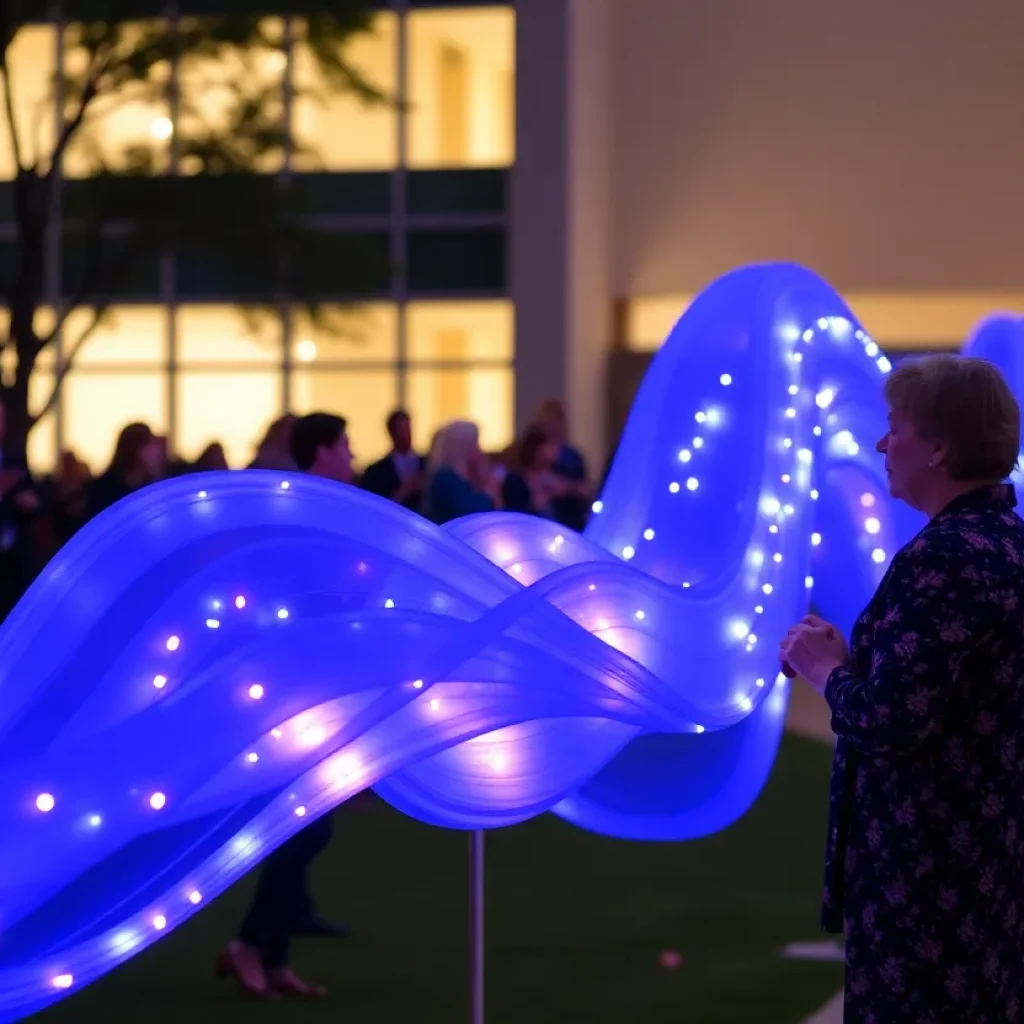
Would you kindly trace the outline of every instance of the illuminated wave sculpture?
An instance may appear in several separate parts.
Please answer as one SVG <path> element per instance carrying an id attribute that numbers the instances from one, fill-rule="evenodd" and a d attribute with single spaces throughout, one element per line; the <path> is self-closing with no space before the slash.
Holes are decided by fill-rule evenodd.
<path id="1" fill-rule="evenodd" d="M 187 919 L 298 829 L 369 785 L 406 815 L 455 829 L 493 829 L 551 811 L 585 829 L 631 839 L 684 840 L 723 829 L 750 808 L 770 773 L 783 727 L 787 690 L 776 660 L 778 638 L 810 605 L 847 629 L 876 585 L 892 552 L 920 525 L 914 514 L 889 500 L 874 442 L 886 427 L 880 385 L 889 364 L 834 291 L 812 273 L 792 265 L 765 265 L 732 272 L 708 288 L 677 323 L 645 379 L 592 523 L 581 537 L 538 519 L 496 512 L 438 527 L 360 490 L 305 476 L 250 471 L 179 478 L 144 490 L 100 516 L 59 553 L 0 630 L 0 1018 L 16 1020 L 91 982 Z"/>

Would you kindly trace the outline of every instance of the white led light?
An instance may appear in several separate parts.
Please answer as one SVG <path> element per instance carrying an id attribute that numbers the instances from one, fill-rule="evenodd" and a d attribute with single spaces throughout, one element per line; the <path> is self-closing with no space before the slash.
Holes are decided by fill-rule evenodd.
<path id="1" fill-rule="evenodd" d="M 695 415 L 694 419 L 698 423 L 704 423 L 707 418 L 705 412 L 699 410 Z"/>
<path id="2" fill-rule="evenodd" d="M 687 463 L 691 461 L 692 457 L 692 453 L 687 449 L 681 449 L 678 454 L 678 460 L 682 463 Z"/>
<path id="3" fill-rule="evenodd" d="M 827 388 L 819 391 L 815 397 L 815 402 L 818 407 L 822 409 L 827 409 L 832 403 L 835 397 L 835 393 L 832 389 Z"/>
<path id="4" fill-rule="evenodd" d="M 278 620 L 286 620 L 289 616 L 289 612 L 287 608 L 281 608 L 276 612 Z"/>
<path id="5" fill-rule="evenodd" d="M 886 557 L 884 550 L 880 548 L 876 548 L 871 553 L 871 558 L 875 563 L 880 564 L 884 562 Z"/>
<path id="6" fill-rule="evenodd" d="M 655 535 L 655 531 L 650 528 L 646 528 L 643 533 L 644 540 L 650 541 L 654 539 Z"/>
<path id="7" fill-rule="evenodd" d="M 55 805 L 55 799 L 50 793 L 43 793 L 38 795 L 35 801 L 36 808 L 41 812 L 48 813 L 54 809 Z"/>
<path id="8" fill-rule="evenodd" d="M 600 514 L 603 510 L 604 506 L 602 501 L 595 501 L 592 506 L 592 512 L 595 514 Z"/>
<path id="9" fill-rule="evenodd" d="M 168 681 L 168 677 L 162 674 L 158 674 L 153 677 L 152 684 L 156 689 L 163 689 L 166 685 Z"/>
<path id="10" fill-rule="evenodd" d="M 681 485 L 677 482 L 674 481 L 669 484 L 669 489 L 670 493 L 674 494 L 678 494 L 681 489 Z"/>
<path id="11" fill-rule="evenodd" d="M 774 589 L 773 585 L 769 583 L 762 584 L 762 592 L 766 595 L 772 594 Z"/>
<path id="12" fill-rule="evenodd" d="M 815 532 L 811 534 L 811 540 L 812 546 L 819 546 L 822 541 L 822 536 L 819 532 Z"/>
<path id="13" fill-rule="evenodd" d="M 646 618 L 646 613 L 642 610 L 637 610 L 634 614 L 634 616 L 637 620 L 642 621 Z"/>
<path id="14" fill-rule="evenodd" d="M 696 449 L 701 449 L 704 445 L 704 439 L 700 437 L 695 437 L 692 442 L 692 447 Z"/>
<path id="15" fill-rule="evenodd" d="M 875 517 L 868 517 L 864 523 L 864 527 L 867 533 L 874 535 L 879 533 L 881 528 L 881 522 Z"/>
<path id="16" fill-rule="evenodd" d="M 812 576 L 806 576 L 804 581 L 805 589 L 812 589 L 814 585 L 814 580 Z"/>
<path id="17" fill-rule="evenodd" d="M 687 479 L 686 484 L 687 489 L 692 492 L 697 490 L 699 483 L 696 477 L 691 477 Z"/>
<path id="18" fill-rule="evenodd" d="M 181 642 L 179 637 L 175 635 L 171 635 L 165 642 L 165 647 L 170 653 L 178 650 Z"/>
<path id="19" fill-rule="evenodd" d="M 235 597 L 234 602 L 235 608 L 240 610 L 246 608 L 246 600 L 244 596 L 239 595 Z"/>
<path id="20" fill-rule="evenodd" d="M 722 386 L 728 386 L 732 384 L 733 380 L 732 375 L 725 373 L 720 375 L 719 381 Z"/>
<path id="21" fill-rule="evenodd" d="M 780 512 L 781 508 L 781 504 L 777 498 L 770 496 L 766 496 L 761 499 L 761 510 L 765 515 L 774 516 Z"/>
<path id="22" fill-rule="evenodd" d="M 631 546 L 628 545 L 623 548 L 621 553 L 623 559 L 628 560 L 632 559 L 635 555 L 635 549 Z"/>
<path id="23" fill-rule="evenodd" d="M 210 618 L 206 620 L 206 624 L 207 628 L 211 629 L 215 629 L 219 628 L 221 624 L 220 621 L 214 618 Z"/>

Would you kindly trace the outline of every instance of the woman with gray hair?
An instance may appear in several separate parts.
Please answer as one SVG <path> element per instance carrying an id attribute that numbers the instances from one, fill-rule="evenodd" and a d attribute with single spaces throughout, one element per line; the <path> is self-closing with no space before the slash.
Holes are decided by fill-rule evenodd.
<path id="1" fill-rule="evenodd" d="M 825 930 L 846 933 L 845 1021 L 867 1024 L 1000 1024 L 1024 1020 L 1024 524 L 1017 514 L 1015 489 L 1007 482 L 1020 452 L 1020 410 L 998 368 L 980 359 L 939 356 L 901 364 L 885 381 L 890 427 L 876 448 L 885 458 L 891 494 L 927 515 L 928 523 L 893 559 L 872 601 L 853 627 L 849 649 L 836 628 L 811 615 L 789 630 L 779 658 L 824 694 L 837 740 L 832 775 L 823 916 Z"/>
<path id="2" fill-rule="evenodd" d="M 497 504 L 498 478 L 491 471 L 489 461 L 480 448 L 478 427 L 473 422 L 456 420 L 441 428 L 434 436 L 427 462 L 426 479 L 422 510 L 424 516 L 439 524 L 470 514 L 493 510 Z"/>

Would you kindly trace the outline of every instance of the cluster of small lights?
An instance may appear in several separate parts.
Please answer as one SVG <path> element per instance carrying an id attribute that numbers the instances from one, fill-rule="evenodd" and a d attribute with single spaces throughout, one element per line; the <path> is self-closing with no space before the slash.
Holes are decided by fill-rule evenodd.
<path id="1" fill-rule="evenodd" d="M 793 369 L 781 418 L 784 435 L 779 441 L 783 454 L 791 463 L 779 477 L 778 493 L 763 493 L 758 508 L 768 535 L 780 548 L 782 530 L 795 515 L 803 493 L 815 501 L 819 495 L 809 484 L 815 455 L 790 435 L 802 419 L 797 407 L 803 398 L 827 416 L 827 427 L 837 426 L 829 412 L 838 396 L 835 387 L 823 387 L 810 397 L 797 381 L 804 355 L 796 345 L 812 343 L 819 332 L 828 332 L 837 337 L 852 331 L 866 353 L 884 373 L 891 368 L 873 341 L 842 318 L 822 318 L 813 326 L 788 337 L 794 347 L 785 355 Z M 712 399 L 694 413 L 695 432 L 675 453 L 675 466 L 667 488 L 672 495 L 698 492 L 702 484 L 696 470 L 697 455 L 705 451 L 713 430 L 721 428 L 726 420 L 723 407 Z M 755 571 L 757 600 L 751 616 L 738 617 L 726 624 L 730 637 L 751 653 L 757 648 L 756 619 L 765 613 L 764 601 L 777 592 L 783 557 L 781 550 L 766 551 L 767 544 L 749 549 L 747 558 Z M 484 761 L 496 774 L 508 772 L 510 748 L 496 749 L 502 730 L 477 738 L 488 746 Z M 289 738 L 297 747 L 316 748 L 325 743 L 329 735 L 323 725 L 312 725 L 293 736 L 290 724 L 285 722 Z M 829 453 L 856 456 L 860 445 L 848 429 L 829 430 Z M 883 523 L 874 509 L 875 496 L 865 493 L 861 498 L 864 535 L 873 539 L 883 532 Z M 359 777 L 363 769 L 358 758 L 348 753 L 336 761 L 333 769 L 339 784 Z M 768 689 L 764 676 L 755 677 L 752 691 L 735 695 L 735 705 L 742 713 L 752 712 L 758 692 Z M 625 562 L 634 559 L 641 544 L 655 542 L 656 531 L 647 525 L 632 544 L 624 544 L 618 552 Z M 207 630 L 217 630 L 230 621 L 219 598 L 211 602 L 204 622 Z M 112 948 L 119 956 L 133 950 L 143 939 L 127 930 L 114 936 Z M 34 797 L 37 811 L 49 815 L 58 805 L 53 793 L 43 792 Z M 168 795 L 154 790 L 143 798 L 152 811 L 162 811 L 168 804 Z M 156 932 L 168 928 L 168 916 L 150 910 L 144 920 Z M 263 683 L 248 682 L 243 691 L 251 701 L 261 701 L 267 693 Z M 152 675 L 152 687 L 163 691 L 174 677 L 172 668 Z M 69 972 L 53 975 L 50 982 L 55 989 L 73 988 L 74 978 Z M 544 543 L 552 556 L 564 551 L 565 537 L 559 533 Z M 182 649 L 183 637 L 176 633 L 165 637 L 164 648 L 172 654 Z M 615 630 L 606 617 L 591 619 L 595 634 L 609 633 Z M 312 812 L 294 793 L 291 813 L 300 819 Z M 442 712 L 442 699 L 425 695 L 422 705 L 435 715 Z M 184 890 L 184 899 L 195 908 L 204 900 L 199 888 Z M 512 560 L 504 565 L 512 576 L 522 577 L 524 563 Z M 240 757 L 248 765 L 260 764 L 261 754 L 252 749 Z M 241 595 L 226 600 L 238 611 L 247 609 L 248 599 Z M 635 607 L 630 616 L 635 623 L 646 623 L 649 612 Z M 881 547 L 873 547 L 870 556 L 875 563 L 884 563 L 887 555 Z M 725 372 L 717 378 L 720 388 L 731 388 L 735 379 Z M 291 614 L 285 606 L 272 611 L 278 620 L 287 620 Z M 403 683 L 419 691 L 428 686 L 423 678 Z M 103 818 L 96 813 L 83 820 L 96 829 Z M 816 531 L 809 536 L 813 547 L 822 545 L 822 535 Z M 382 602 L 385 609 L 395 609 L 395 601 L 389 597 Z M 602 514 L 605 504 L 596 500 L 592 512 Z M 778 690 L 787 684 L 781 674 L 774 682 Z M 822 437 L 822 425 L 814 424 L 813 436 Z M 290 481 L 279 482 L 280 491 L 290 491 Z M 282 738 L 282 728 L 269 732 L 274 739 Z M 695 733 L 705 733 L 705 725 L 694 724 Z M 814 584 L 812 576 L 803 581 L 809 590 Z M 200 490 L 196 496 L 207 500 L 208 491 Z M 366 563 L 359 563 L 358 572 L 366 573 Z"/>

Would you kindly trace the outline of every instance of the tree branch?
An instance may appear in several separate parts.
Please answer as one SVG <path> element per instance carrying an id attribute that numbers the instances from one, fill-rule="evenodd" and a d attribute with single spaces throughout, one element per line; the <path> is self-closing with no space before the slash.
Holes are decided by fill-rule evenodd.
<path id="1" fill-rule="evenodd" d="M 22 151 L 15 114 L 11 80 L 7 59 L 7 48 L 6 44 L 0 54 L 0 84 L 3 88 L 5 117 L 11 141 L 13 158 L 16 166 L 16 173 L 24 170 L 22 159 Z"/>
<path id="2" fill-rule="evenodd" d="M 55 376 L 54 385 L 48 398 L 38 413 L 31 415 L 29 419 L 30 427 L 34 425 L 46 415 L 55 405 L 66 377 L 83 346 L 99 325 L 110 308 L 110 299 L 108 298 L 103 302 L 93 308 L 93 315 L 89 323 L 71 347 L 66 356 L 61 359 Z"/>
<path id="3" fill-rule="evenodd" d="M 53 151 L 47 175 L 48 179 L 53 179 L 70 141 L 74 134 L 81 126 L 84 120 L 89 106 L 99 92 L 99 81 L 107 66 L 108 58 L 104 58 L 95 69 L 89 69 L 77 108 L 71 119 L 63 123 L 61 133 Z"/>

